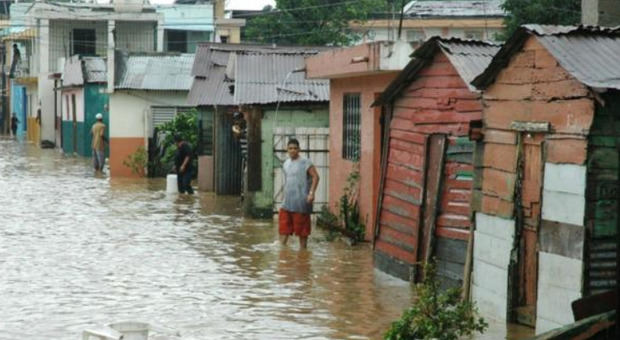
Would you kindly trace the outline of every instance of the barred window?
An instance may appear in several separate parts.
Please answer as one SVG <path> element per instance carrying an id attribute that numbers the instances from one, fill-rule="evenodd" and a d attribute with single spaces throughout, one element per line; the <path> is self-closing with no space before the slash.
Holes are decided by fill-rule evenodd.
<path id="1" fill-rule="evenodd" d="M 359 92 L 352 94 L 345 94 L 343 100 L 343 158 L 354 161 L 358 161 L 360 157 L 360 145 L 361 135 L 360 133 L 361 117 L 360 113 L 361 101 Z"/>

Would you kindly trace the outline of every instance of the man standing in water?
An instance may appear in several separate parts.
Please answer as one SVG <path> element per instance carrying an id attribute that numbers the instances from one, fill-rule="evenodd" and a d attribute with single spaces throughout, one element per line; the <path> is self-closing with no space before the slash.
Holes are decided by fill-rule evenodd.
<path id="1" fill-rule="evenodd" d="M 11 119 L 10 124 L 11 122 L 11 130 L 13 137 L 16 137 L 17 130 L 19 122 L 18 118 L 17 118 L 15 113 L 13 113 Z"/>
<path id="2" fill-rule="evenodd" d="M 311 230 L 311 222 L 310 215 L 312 211 L 312 205 L 319 180 L 319 176 L 314 166 L 311 161 L 299 155 L 300 149 L 298 139 L 290 139 L 287 144 L 287 149 L 289 157 L 283 164 L 283 170 L 285 178 L 284 197 L 284 201 L 279 213 L 279 233 L 281 236 L 281 242 L 284 246 L 288 242 L 288 237 L 294 233 L 299 237 L 300 245 L 301 250 L 307 248 L 307 240 Z"/>
<path id="3" fill-rule="evenodd" d="M 179 135 L 174 135 L 174 141 L 177 147 L 175 158 L 175 164 L 177 175 L 177 184 L 179 193 L 183 193 L 194 194 L 193 190 L 191 186 L 192 174 L 192 147 Z"/>
<path id="4" fill-rule="evenodd" d="M 96 117 L 96 123 L 92 125 L 91 131 L 92 139 L 91 148 L 92 146 L 93 165 L 96 173 L 102 173 L 105 161 L 105 132 L 106 126 L 102 121 L 104 116 L 100 113 L 97 113 L 95 117 Z"/>

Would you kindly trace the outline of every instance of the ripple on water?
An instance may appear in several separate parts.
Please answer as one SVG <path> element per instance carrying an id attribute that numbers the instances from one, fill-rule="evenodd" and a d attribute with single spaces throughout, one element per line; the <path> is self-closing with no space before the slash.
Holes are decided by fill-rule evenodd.
<path id="1" fill-rule="evenodd" d="M 200 194 L 193 197 L 179 197 L 164 194 L 164 180 L 133 180 L 97 178 L 92 175 L 88 160 L 64 156 L 55 150 L 42 150 L 6 139 L 0 139 L 0 192 L 9 194 L 0 195 L 3 223 L 0 233 L 0 271 L 3 277 L 0 287 L 0 339 L 29 338 L 77 339 L 84 328 L 120 320 L 133 319 L 157 322 L 179 330 L 188 339 L 376 339 L 412 300 L 411 286 L 372 269 L 372 252 L 366 244 L 352 248 L 341 242 L 324 242 L 325 237 L 319 230 L 310 238 L 310 251 L 298 251 L 295 239 L 284 249 L 278 243 L 276 229 L 271 221 L 255 221 L 241 218 L 238 198 Z"/>

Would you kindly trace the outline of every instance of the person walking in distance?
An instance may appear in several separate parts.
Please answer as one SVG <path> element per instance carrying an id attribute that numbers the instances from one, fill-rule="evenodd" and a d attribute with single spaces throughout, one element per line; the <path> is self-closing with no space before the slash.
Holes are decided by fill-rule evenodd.
<path id="1" fill-rule="evenodd" d="M 15 113 L 13 113 L 11 119 L 10 123 L 11 125 L 11 130 L 13 137 L 16 137 L 17 130 L 19 122 L 18 118 L 17 118 Z"/>
<path id="2" fill-rule="evenodd" d="M 284 192 L 284 201 L 279 212 L 279 231 L 282 245 L 286 244 L 290 235 L 294 234 L 299 237 L 300 245 L 301 250 L 307 248 L 307 240 L 311 230 L 311 221 L 310 216 L 313 205 L 315 192 L 317 188 L 319 180 L 319 176 L 316 169 L 310 160 L 302 157 L 299 153 L 300 152 L 299 141 L 296 139 L 290 139 L 287 144 L 287 150 L 289 158 L 283 163 L 283 170 L 285 179 Z"/>
<path id="3" fill-rule="evenodd" d="M 177 175 L 177 184 L 179 193 L 183 193 L 194 194 L 193 190 L 191 186 L 191 182 L 193 173 L 192 160 L 192 149 L 188 142 L 184 141 L 180 135 L 174 135 L 174 141 L 177 147 L 175 158 L 175 164 Z"/>
<path id="4" fill-rule="evenodd" d="M 106 140 L 105 133 L 106 126 L 103 122 L 103 116 L 101 113 L 97 113 L 95 117 L 96 117 L 96 121 L 93 125 L 91 129 L 92 141 L 91 143 L 93 160 L 93 165 L 96 173 L 100 173 L 103 172 L 105 161 L 105 144 Z"/>

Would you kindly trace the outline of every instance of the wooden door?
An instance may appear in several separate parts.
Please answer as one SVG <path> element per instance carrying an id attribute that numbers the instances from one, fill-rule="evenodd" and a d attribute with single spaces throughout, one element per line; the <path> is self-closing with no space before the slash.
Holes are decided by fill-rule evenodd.
<path id="1" fill-rule="evenodd" d="M 422 226 L 420 236 L 420 240 L 418 258 L 421 262 L 427 262 L 430 258 L 433 251 L 435 226 L 441 189 L 441 182 L 444 164 L 444 158 L 446 143 L 446 136 L 441 134 L 435 134 L 428 137 L 425 165 L 426 163 L 426 169 L 424 190 Z M 422 279 L 424 275 L 419 275 L 418 278 Z M 422 274 L 421 267 L 419 273 Z"/>
<path id="2" fill-rule="evenodd" d="M 516 315 L 518 323 L 535 326 L 536 316 L 538 258 L 537 246 L 538 242 L 538 233 L 541 215 L 542 197 L 541 190 L 543 177 L 542 145 L 544 138 L 544 134 L 523 133 L 521 137 L 522 143 L 522 156 L 520 204 L 520 230 L 517 293 L 517 311 Z"/>

